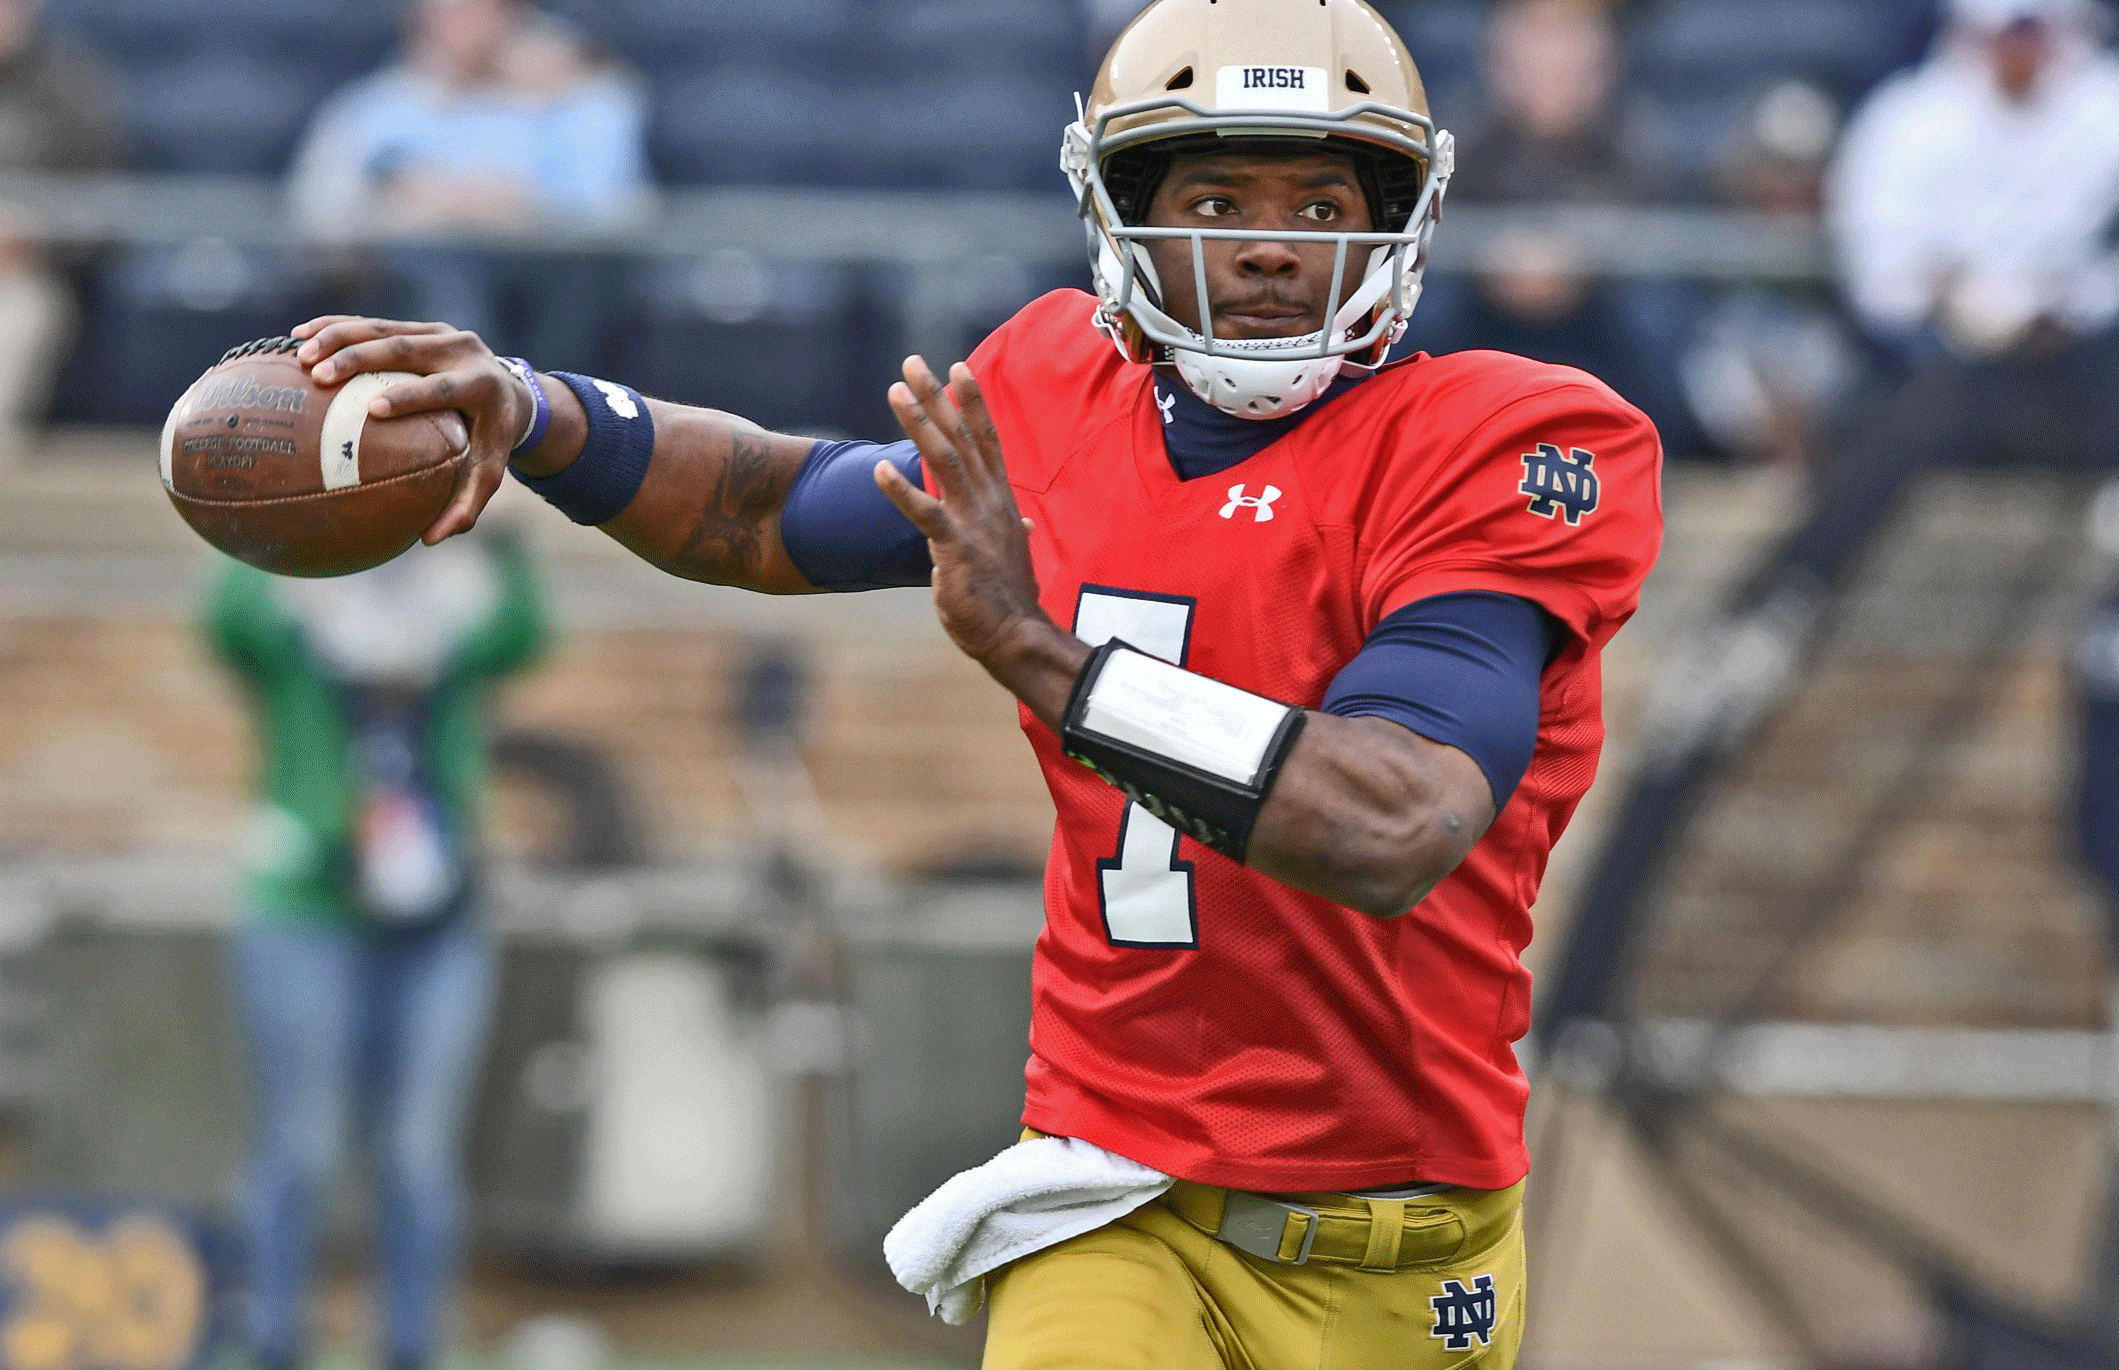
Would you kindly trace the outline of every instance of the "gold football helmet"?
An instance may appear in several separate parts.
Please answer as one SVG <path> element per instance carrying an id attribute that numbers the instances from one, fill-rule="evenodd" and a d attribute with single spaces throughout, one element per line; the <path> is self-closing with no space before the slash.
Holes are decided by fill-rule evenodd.
<path id="1" fill-rule="evenodd" d="M 1172 362 L 1192 392 L 1226 412 L 1263 420 L 1291 413 L 1319 398 L 1347 364 L 1375 365 L 1401 334 L 1419 296 L 1429 245 L 1453 165 L 1453 141 L 1429 116 L 1423 83 L 1406 48 L 1387 22 L 1363 0 L 1155 0 L 1116 40 L 1077 122 L 1066 129 L 1061 162 L 1077 193 L 1099 299 L 1098 321 L 1127 357 L 1143 363 Z M 1246 140 L 1269 146 L 1319 147 L 1352 155 L 1372 210 L 1374 232 L 1350 233 L 1147 227 L 1146 209 L 1171 155 Z M 1261 238 L 1336 245 L 1334 283 L 1324 331 L 1294 339 L 1217 340 L 1204 287 L 1204 242 Z M 1163 290 L 1145 244 L 1189 238 L 1202 308 L 1197 322 L 1176 320 L 1163 310 Z M 1360 285 L 1341 298 L 1345 264 L 1357 250 L 1369 256 Z"/>

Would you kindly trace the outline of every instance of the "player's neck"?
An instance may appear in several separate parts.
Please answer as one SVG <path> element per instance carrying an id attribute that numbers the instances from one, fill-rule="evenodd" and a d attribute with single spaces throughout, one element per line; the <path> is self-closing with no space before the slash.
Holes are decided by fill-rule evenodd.
<path id="1" fill-rule="evenodd" d="M 1155 390 L 1167 454 L 1180 480 L 1192 480 L 1220 474 L 1260 453 L 1374 373 L 1364 368 L 1348 367 L 1324 395 L 1295 413 L 1278 419 L 1258 420 L 1229 414 L 1198 398 L 1175 373 L 1173 367 L 1155 367 Z"/>

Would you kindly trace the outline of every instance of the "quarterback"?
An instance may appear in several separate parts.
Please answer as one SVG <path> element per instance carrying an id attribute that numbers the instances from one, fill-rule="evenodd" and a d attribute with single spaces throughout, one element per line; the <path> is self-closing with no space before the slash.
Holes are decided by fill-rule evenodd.
<path id="1" fill-rule="evenodd" d="M 302 325 L 300 358 L 325 385 L 366 370 L 415 372 L 372 402 L 375 416 L 454 408 L 471 420 L 472 459 L 430 542 L 469 528 L 506 471 L 668 573 L 776 594 L 929 584 L 946 633 L 1015 698 L 1058 811 L 1035 965 L 1023 1143 L 944 1187 L 893 1233 L 892 1264 L 949 1317 L 988 1303 L 988 1367 L 1510 1367 L 1522 1337 L 1526 1082 L 1512 1047 L 1528 1026 L 1530 911 L 1551 847 L 1593 778 L 1602 739 L 1599 655 L 1632 610 L 1660 543 L 1659 440 L 1642 415 L 1590 376 L 1497 353 L 1386 359 L 1416 301 L 1454 156 L 1402 42 L 1363 0 L 1156 0 L 1118 40 L 1061 152 L 1086 229 L 1096 294 L 1062 291 L 1034 301 L 943 378 L 914 357 L 888 396 L 907 440 L 886 446 L 777 436 L 724 413 L 664 404 L 605 380 L 539 371 L 447 326 L 331 316 Z"/>

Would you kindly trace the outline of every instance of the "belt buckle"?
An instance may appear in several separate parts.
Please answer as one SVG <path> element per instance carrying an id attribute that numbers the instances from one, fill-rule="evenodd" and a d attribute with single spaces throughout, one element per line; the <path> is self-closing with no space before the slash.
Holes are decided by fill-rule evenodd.
<path id="1" fill-rule="evenodd" d="M 1220 1240 L 1258 1258 L 1278 1264 L 1303 1265 L 1309 1260 L 1321 1223 L 1320 1215 L 1313 1209 L 1251 1193 L 1227 1190 L 1221 1224 L 1215 1235 Z M 1300 1249 L 1292 1260 L 1283 1260 L 1279 1254 L 1288 1214 L 1301 1215 L 1307 1222 Z"/>

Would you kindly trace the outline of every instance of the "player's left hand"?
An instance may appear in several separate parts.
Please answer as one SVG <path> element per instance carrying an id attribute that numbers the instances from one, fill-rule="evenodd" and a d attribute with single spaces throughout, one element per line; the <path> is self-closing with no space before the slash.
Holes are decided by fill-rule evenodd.
<path id="1" fill-rule="evenodd" d="M 889 462 L 878 463 L 875 476 L 882 490 L 928 539 L 934 567 L 934 593 L 939 620 L 960 649 L 999 676 L 998 660 L 1028 630 L 1052 627 L 1040 608 L 1026 528 L 1013 497 L 996 428 L 969 367 L 959 363 L 951 372 L 954 400 L 921 357 L 906 360 L 903 382 L 892 386 L 887 397 L 902 428 L 921 453 L 930 494 L 914 486 Z"/>

